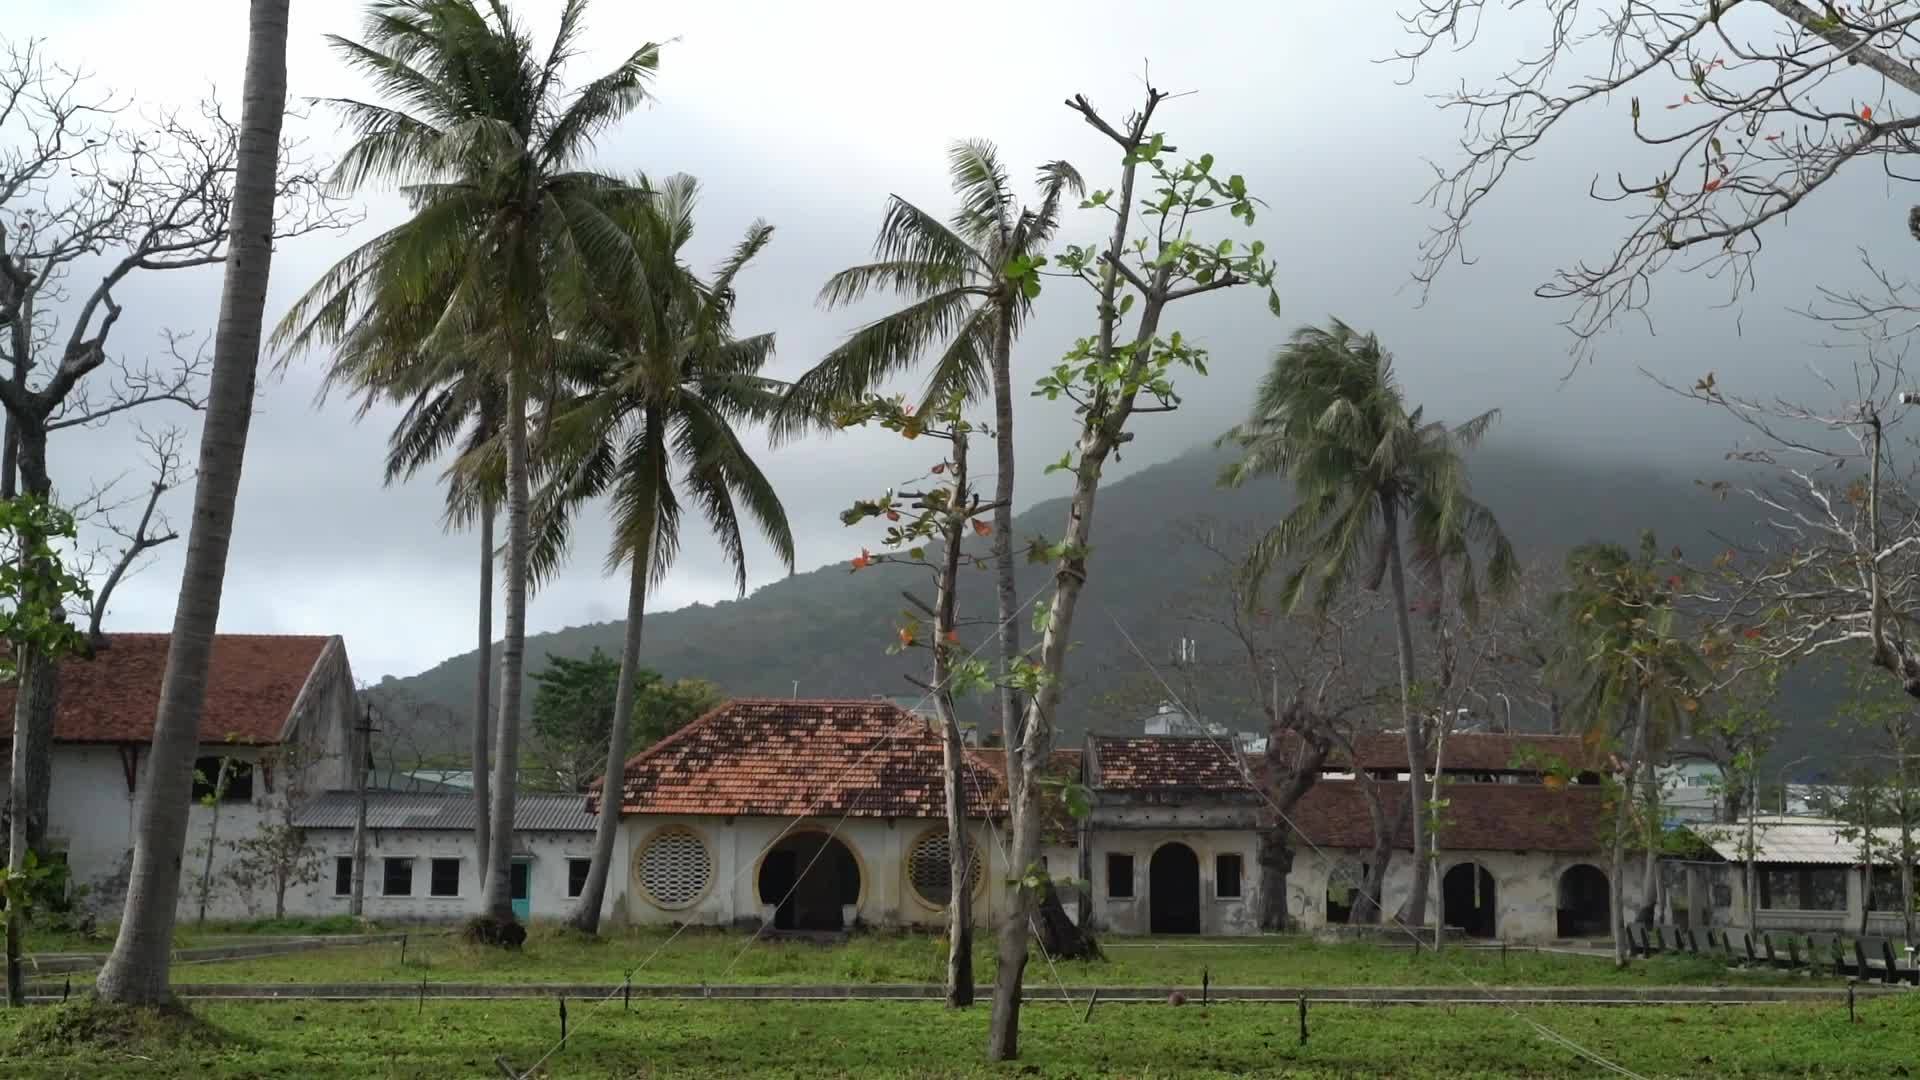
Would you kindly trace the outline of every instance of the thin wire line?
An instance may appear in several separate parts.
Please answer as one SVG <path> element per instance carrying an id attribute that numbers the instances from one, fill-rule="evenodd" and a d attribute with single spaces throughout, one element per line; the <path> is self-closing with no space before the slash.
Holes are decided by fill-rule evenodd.
<path id="1" fill-rule="evenodd" d="M 787 835 L 813 814 L 838 785 L 872 754 L 902 731 L 925 721 L 916 713 L 940 687 L 936 685 L 929 688 L 915 705 L 908 718 L 859 754 L 836 778 L 831 786 L 823 788 L 818 796 L 761 849 L 763 853 L 778 845 Z M 627 975 L 627 980 L 590 1006 L 585 1015 L 590 1015 L 630 983 L 632 975 L 643 970 L 694 923 L 689 921 L 682 923 L 636 967 Z M 993 632 L 966 656 L 966 660 L 972 660 L 991 643 L 999 639 L 1009 624 L 1020 615 L 1051 587 L 1052 582 L 1045 582 L 1008 616 L 997 621 Z M 576 1023 L 565 1033 L 522 1074 L 530 1075 L 562 1048 L 578 1027 Z M 767 922 L 763 922 L 725 971 L 730 972 L 738 961 L 766 929 Z M 729 884 L 729 892 L 737 887 L 747 871 L 744 867 L 738 870 Z M 602 812 L 606 811 L 608 783 L 603 778 L 602 793 Z M 834 827 L 835 833 L 851 811 L 849 804 Z M 804 876 L 804 870 L 781 903 L 785 903 Z M 815 861 L 819 858 L 820 852 L 816 852 Z"/>
<path id="2" fill-rule="evenodd" d="M 1524 1015 L 1511 1003 L 1501 999 L 1458 964 L 1451 964 L 1454 970 L 1495 1005 L 1503 1007 L 1517 1019 L 1531 1027 L 1540 1035 L 1619 1075 L 1639 1080 L 1647 1078 L 1584 1047 L 1540 1022 Z M 1244 756 L 1229 751 L 1210 735 L 1205 738 L 1233 765 L 1245 784 L 1263 799 L 1285 825 L 1330 866 L 1334 861 L 1331 856 L 1296 825 L 1291 816 L 1281 809 L 1261 785 L 1254 783 Z M 1194 716 L 1112 611 L 1096 599 L 1095 603 L 1107 614 L 1131 649 L 1184 714 Z M 1388 914 L 1379 896 L 1374 899 L 1377 910 L 1417 943 L 1420 933 L 1399 918 L 1397 914 Z M 1423 853 L 1414 852 L 1416 858 L 1424 857 Z"/>

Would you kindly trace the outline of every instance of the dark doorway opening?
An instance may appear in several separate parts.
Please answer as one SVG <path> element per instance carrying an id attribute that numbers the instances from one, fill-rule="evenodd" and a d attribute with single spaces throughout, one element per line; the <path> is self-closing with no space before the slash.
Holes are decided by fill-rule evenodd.
<path id="1" fill-rule="evenodd" d="M 1604 872 L 1589 864 L 1576 864 L 1562 873 L 1557 886 L 1557 931 L 1560 937 L 1600 936 L 1611 934 L 1609 882 Z"/>
<path id="2" fill-rule="evenodd" d="M 1200 896 L 1199 861 L 1193 849 L 1176 842 L 1163 845 L 1152 856 L 1149 876 L 1150 932 L 1158 934 L 1198 934 L 1200 930 Z"/>
<path id="3" fill-rule="evenodd" d="M 861 884 L 859 865 L 851 852 L 839 839 L 820 833 L 797 833 L 782 839 L 763 859 L 758 877 L 758 891 L 762 904 L 775 905 L 773 927 L 778 930 L 837 931 L 844 929 L 843 906 L 859 903 Z"/>
<path id="4" fill-rule="evenodd" d="M 1456 865 L 1445 874 L 1442 888 L 1444 924 L 1459 928 L 1472 938 L 1493 938 L 1496 933 L 1496 892 L 1494 879 L 1486 869 L 1475 863 L 1468 862 Z"/>

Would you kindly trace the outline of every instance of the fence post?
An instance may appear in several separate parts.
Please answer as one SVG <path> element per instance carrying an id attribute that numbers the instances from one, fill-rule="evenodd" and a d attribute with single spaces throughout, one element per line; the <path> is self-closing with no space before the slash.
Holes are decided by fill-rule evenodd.
<path id="1" fill-rule="evenodd" d="M 1299 1033 L 1300 1045 L 1305 1046 L 1308 1040 L 1308 1006 L 1306 993 L 1302 991 L 1299 995 L 1298 1001 L 1299 1019 Z"/>

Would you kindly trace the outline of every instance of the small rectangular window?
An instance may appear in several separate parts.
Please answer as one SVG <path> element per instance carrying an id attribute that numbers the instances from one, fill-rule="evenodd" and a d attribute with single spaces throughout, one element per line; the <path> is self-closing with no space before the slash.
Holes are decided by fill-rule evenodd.
<path id="1" fill-rule="evenodd" d="M 579 898 L 584 892 L 591 865 L 590 859 L 580 858 L 568 858 L 567 863 L 567 898 Z"/>
<path id="2" fill-rule="evenodd" d="M 436 858 L 430 861 L 430 895 L 434 897 L 457 897 L 459 893 L 460 871 L 460 860 L 456 858 Z"/>
<path id="3" fill-rule="evenodd" d="M 413 860 L 409 857 L 389 857 L 384 860 L 383 875 L 383 895 L 388 896 L 403 897 L 412 895 Z"/>
<path id="4" fill-rule="evenodd" d="M 350 896 L 352 891 L 352 881 L 353 859 L 348 856 L 337 856 L 335 860 L 334 875 L 334 896 Z"/>
<path id="5" fill-rule="evenodd" d="M 230 803 L 251 801 L 252 792 L 252 763 L 231 757 L 211 756 L 196 759 L 192 795 L 193 800 L 197 803 L 217 795 L 220 801 Z"/>
<path id="6" fill-rule="evenodd" d="M 1236 853 L 1218 855 L 1216 859 L 1216 897 L 1221 898 L 1240 898 L 1242 894 L 1242 856 Z"/>
<path id="7" fill-rule="evenodd" d="M 1107 897 L 1115 899 L 1130 899 L 1134 897 L 1134 860 L 1132 854 L 1109 853 L 1107 857 Z"/>

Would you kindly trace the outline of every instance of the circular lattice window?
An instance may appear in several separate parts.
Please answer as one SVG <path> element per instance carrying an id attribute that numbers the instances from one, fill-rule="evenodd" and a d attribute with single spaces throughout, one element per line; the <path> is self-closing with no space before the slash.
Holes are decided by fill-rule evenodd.
<path id="1" fill-rule="evenodd" d="M 910 850 L 908 858 L 908 877 L 913 890 L 924 903 L 936 907 L 946 907 L 951 897 L 950 843 L 945 830 L 928 832 L 918 839 Z M 968 840 L 969 869 L 967 878 L 969 893 L 977 889 L 984 871 L 977 846 Z"/>
<path id="2" fill-rule="evenodd" d="M 636 865 L 636 875 L 640 884 L 656 906 L 669 909 L 689 906 L 701 898 L 709 887 L 713 872 L 713 860 L 704 842 L 691 831 L 681 828 L 669 828 L 656 833 L 643 848 Z"/>

